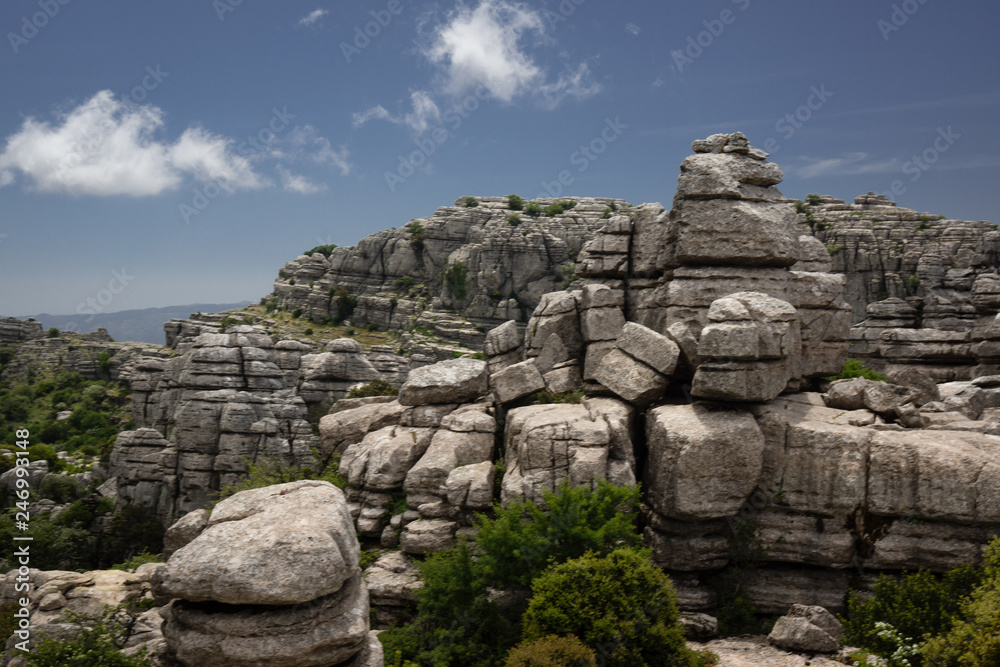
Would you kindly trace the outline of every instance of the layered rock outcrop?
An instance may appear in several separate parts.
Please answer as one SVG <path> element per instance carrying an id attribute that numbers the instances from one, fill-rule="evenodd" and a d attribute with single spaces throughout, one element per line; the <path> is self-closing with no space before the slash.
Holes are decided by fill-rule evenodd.
<path id="1" fill-rule="evenodd" d="M 383 663 L 381 645 L 370 631 L 368 594 L 359 566 L 359 548 L 342 491 L 326 482 L 301 481 L 238 493 L 217 505 L 202 532 L 173 554 L 153 579 L 156 596 L 173 599 L 163 610 L 163 632 L 170 654 L 183 665 L 320 667 L 340 665 L 375 667 Z"/>
<path id="2" fill-rule="evenodd" d="M 408 330 L 412 321 L 433 331 L 440 339 L 480 346 L 483 341 L 482 331 L 512 318 L 523 323 L 544 294 L 559 288 L 582 246 L 606 221 L 603 216 L 612 209 L 627 209 L 629 205 L 621 200 L 595 198 L 535 199 L 542 208 L 559 201 L 573 201 L 573 209 L 533 217 L 524 211 L 511 209 L 507 197 L 460 198 L 453 206 L 439 208 L 431 217 L 415 219 L 400 229 L 382 231 L 361 240 L 356 247 L 334 248 L 327 257 L 317 252 L 285 264 L 275 282 L 272 298 L 278 307 L 300 311 L 314 321 L 349 320 L 356 325 L 373 324 L 381 328 Z M 444 310 L 453 309 L 458 315 L 450 315 Z"/>

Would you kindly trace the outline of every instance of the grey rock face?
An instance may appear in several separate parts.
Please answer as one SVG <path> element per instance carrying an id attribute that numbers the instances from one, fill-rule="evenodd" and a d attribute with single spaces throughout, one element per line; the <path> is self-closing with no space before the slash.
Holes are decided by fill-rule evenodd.
<path id="1" fill-rule="evenodd" d="M 159 596 L 176 598 L 163 610 L 163 632 L 170 654 L 183 665 L 219 665 L 318 666 L 366 664 L 377 658 L 380 648 L 370 642 L 368 593 L 358 566 L 360 551 L 343 493 L 330 483 L 306 480 L 241 492 L 216 505 L 207 527 L 195 539 L 175 552 L 155 576 L 153 586 Z"/>
<path id="2" fill-rule="evenodd" d="M 546 388 L 546 382 L 533 361 L 529 360 L 512 365 L 490 376 L 490 381 L 496 400 L 502 404 L 508 403 Z"/>
<path id="3" fill-rule="evenodd" d="M 764 437 L 751 414 L 731 409 L 714 409 L 700 405 L 680 405 L 655 408 L 647 414 L 647 441 L 650 453 L 647 475 L 648 501 L 655 512 L 668 517 L 682 519 L 710 519 L 735 514 L 753 491 L 760 474 L 765 444 Z"/>
<path id="4" fill-rule="evenodd" d="M 475 399 L 486 393 L 487 387 L 486 362 L 470 358 L 458 358 L 412 370 L 406 381 L 400 389 L 399 398 L 400 404 L 410 406 L 457 403 Z"/>
<path id="5" fill-rule="evenodd" d="M 840 623 L 827 609 L 816 606 L 793 605 L 787 614 L 779 618 L 768 638 L 773 644 L 790 650 L 820 652 L 835 652 L 840 648 L 839 639 L 843 629 Z"/>
<path id="6" fill-rule="evenodd" d="M 292 605 L 306 602 L 335 592 L 357 573 L 359 551 L 343 492 L 327 482 L 301 481 L 241 492 L 216 505 L 204 530 L 190 542 L 173 553 L 159 574 L 157 594 L 198 602 L 213 601 L 237 605 Z"/>
<path id="7" fill-rule="evenodd" d="M 582 405 L 560 404 L 530 406 L 513 409 L 508 415 L 505 439 L 507 470 L 503 478 L 501 496 L 502 502 L 526 499 L 542 504 L 544 492 L 553 491 L 566 479 L 573 485 L 593 485 L 597 479 L 605 478 L 617 485 L 635 485 L 634 455 L 632 447 L 632 425 L 634 409 L 618 400 L 606 399 L 586 399 Z"/>

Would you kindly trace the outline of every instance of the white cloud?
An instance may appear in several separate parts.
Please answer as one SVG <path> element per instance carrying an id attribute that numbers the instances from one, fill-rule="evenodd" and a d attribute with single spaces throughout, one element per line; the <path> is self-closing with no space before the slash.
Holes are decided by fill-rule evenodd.
<path id="1" fill-rule="evenodd" d="M 637 35 L 641 32 L 641 28 L 637 25 L 633 23 L 625 23 L 625 30 L 633 35 Z"/>
<path id="2" fill-rule="evenodd" d="M 801 159 L 807 162 L 806 166 L 790 169 L 798 176 L 802 178 L 811 178 L 838 175 L 846 175 L 850 176 L 877 173 L 891 173 L 902 169 L 899 160 L 891 159 L 874 162 L 869 161 L 869 152 L 854 152 L 835 158 L 827 158 L 823 159 L 805 157 Z"/>
<path id="3" fill-rule="evenodd" d="M 298 21 L 298 24 L 305 26 L 315 24 L 319 19 L 328 14 L 328 11 L 323 9 L 316 9 Z"/>
<path id="4" fill-rule="evenodd" d="M 349 150 L 344 146 L 334 149 L 328 139 L 322 136 L 310 125 L 295 127 L 286 143 L 291 147 L 287 152 L 279 149 L 272 150 L 272 156 L 285 159 L 289 161 L 304 161 L 319 165 L 326 165 L 334 167 L 340 171 L 342 175 L 348 175 L 352 168 L 349 159 Z"/>
<path id="5" fill-rule="evenodd" d="M 432 123 L 441 123 L 441 111 L 428 92 L 419 90 L 411 93 L 411 111 L 400 116 L 391 115 L 383 106 L 378 105 L 363 112 L 353 113 L 352 122 L 353 127 L 359 127 L 371 120 L 385 120 L 395 124 L 408 126 L 419 135 L 431 127 Z"/>
<path id="6" fill-rule="evenodd" d="M 462 5 L 450 15 L 448 22 L 436 30 L 432 44 L 425 54 L 431 62 L 444 68 L 447 77 L 444 89 L 457 96 L 481 84 L 487 87 L 492 95 L 505 102 L 509 102 L 543 76 L 542 70 L 521 50 L 519 43 L 526 34 L 534 33 L 544 35 L 544 24 L 540 14 L 524 5 L 509 3 L 504 0 L 483 0 L 474 10 Z"/>
<path id="7" fill-rule="evenodd" d="M 267 184 L 253 170 L 248 159 L 232 153 L 232 141 L 199 128 L 190 128 L 174 143 L 166 143 L 153 137 L 163 124 L 163 112 L 155 106 L 133 104 L 117 100 L 110 91 L 105 90 L 60 117 L 58 123 L 52 124 L 27 117 L 19 131 L 7 138 L 6 146 L 0 156 L 0 186 L 12 184 L 18 171 L 28 179 L 36 191 L 101 196 L 120 195 L 147 196 L 178 188 L 187 176 L 204 181 L 217 180 L 227 190 L 260 188 Z"/>
<path id="8" fill-rule="evenodd" d="M 586 64 L 581 64 L 575 72 L 563 74 L 556 82 L 540 84 L 537 88 L 537 92 L 541 104 L 548 109 L 554 109 L 567 97 L 573 97 L 577 99 L 583 99 L 599 92 L 601 86 L 591 80 L 589 68 Z"/>
<path id="9" fill-rule="evenodd" d="M 287 169 L 278 164 L 275 168 L 279 174 L 283 188 L 286 191 L 298 194 L 314 194 L 326 190 L 326 185 L 314 183 L 304 176 L 293 174 Z"/>

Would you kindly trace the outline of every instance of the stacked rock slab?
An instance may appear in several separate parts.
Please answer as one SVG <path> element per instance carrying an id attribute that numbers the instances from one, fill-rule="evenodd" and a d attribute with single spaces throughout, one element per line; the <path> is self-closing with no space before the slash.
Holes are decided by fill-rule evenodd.
<path id="1" fill-rule="evenodd" d="M 486 362 L 470 358 L 461 358 L 415 369 L 401 388 L 398 401 L 368 403 L 324 417 L 320 426 L 323 447 L 343 451 L 339 472 L 348 480 L 347 494 L 351 515 L 361 536 L 380 538 L 385 546 L 399 545 L 408 553 L 425 553 L 450 547 L 458 530 L 471 524 L 472 512 L 485 510 L 492 504 L 494 473 L 492 459 L 497 424 L 488 405 L 473 402 L 486 393 Z"/>
<path id="2" fill-rule="evenodd" d="M 152 505 L 166 525 L 182 514 L 205 506 L 215 491 L 228 484 L 234 484 L 245 476 L 249 462 L 268 462 L 281 465 L 303 465 L 313 462 L 312 451 L 318 443 L 306 419 L 308 407 L 293 387 L 287 387 L 285 371 L 278 366 L 274 342 L 261 329 L 237 325 L 230 334 L 208 333 L 197 336 L 185 354 L 172 358 L 144 357 L 134 365 L 130 379 L 134 397 L 133 412 L 139 431 L 120 433 L 112 458 L 111 475 L 117 478 L 119 500 Z"/>
<path id="3" fill-rule="evenodd" d="M 582 404 L 551 404 L 515 408 L 508 413 L 505 435 L 505 458 L 507 469 L 502 482 L 501 500 L 504 504 L 527 499 L 543 505 L 545 493 L 554 491 L 566 481 L 575 486 L 593 487 L 599 479 L 605 479 L 618 486 L 634 486 L 636 481 L 633 436 L 635 410 L 630 405 L 614 398 L 593 397 L 584 399 Z"/>
<path id="4" fill-rule="evenodd" d="M 813 240 L 802 240 L 795 212 L 775 186 L 783 179 L 779 166 L 766 161 L 766 154 L 750 146 L 743 134 L 716 135 L 693 143 L 695 153 L 682 163 L 677 192 L 669 215 L 658 205 L 637 206 L 631 218 L 613 217 L 605 228 L 581 253 L 578 275 L 624 290 L 626 318 L 670 337 L 684 350 L 679 373 L 689 382 L 699 361 L 696 348 L 713 302 L 737 292 L 755 292 L 787 302 L 797 313 L 802 351 L 790 358 L 789 388 L 800 386 L 803 379 L 838 373 L 846 350 L 851 311 L 842 301 L 844 278 L 825 272 L 829 267 Z"/>
<path id="5" fill-rule="evenodd" d="M 161 598 L 174 598 L 163 610 L 163 632 L 169 650 L 180 664 L 193 667 L 207 665 L 222 667 L 252 664 L 264 667 L 375 667 L 383 664 L 381 645 L 369 628 L 369 598 L 359 565 L 360 550 L 342 491 L 327 482 L 306 480 L 241 492 L 217 504 L 202 533 L 173 553 L 154 578 L 154 593 Z"/>

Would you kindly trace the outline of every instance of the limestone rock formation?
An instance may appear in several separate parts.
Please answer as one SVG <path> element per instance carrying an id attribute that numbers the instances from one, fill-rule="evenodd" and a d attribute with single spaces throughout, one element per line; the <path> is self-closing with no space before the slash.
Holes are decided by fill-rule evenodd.
<path id="1" fill-rule="evenodd" d="M 369 633 L 368 593 L 358 567 L 359 549 L 343 493 L 329 483 L 306 480 L 241 492 L 218 504 L 202 533 L 174 553 L 153 579 L 157 596 L 175 598 L 163 611 L 163 631 L 170 652 L 184 665 L 261 665 L 286 666 L 381 665 L 381 645 Z"/>
<path id="2" fill-rule="evenodd" d="M 627 210 L 630 205 L 620 200 L 593 198 L 536 199 L 542 208 L 561 200 L 574 202 L 573 207 L 558 214 L 535 217 L 510 209 L 507 197 L 479 197 L 471 207 L 463 196 L 452 206 L 439 208 L 432 216 L 415 219 L 398 229 L 382 231 L 361 240 L 356 247 L 334 248 L 327 257 L 319 253 L 303 255 L 284 266 L 274 284 L 273 302 L 281 308 L 300 311 L 317 323 L 332 318 L 351 321 L 354 325 L 376 324 L 379 328 L 408 329 L 412 317 L 445 340 L 480 346 L 484 338 L 476 327 L 491 328 L 511 319 L 523 322 L 545 293 L 556 290 L 564 278 L 563 267 L 569 267 L 585 241 L 607 221 L 603 217 L 610 209 Z M 449 315 L 444 309 L 455 309 L 458 315 Z"/>
<path id="3" fill-rule="evenodd" d="M 841 623 L 827 610 L 818 606 L 796 605 L 791 606 L 788 613 L 778 619 L 768 638 L 771 643 L 788 650 L 832 653 L 838 650 L 840 646 L 839 640 L 843 630 Z"/>

